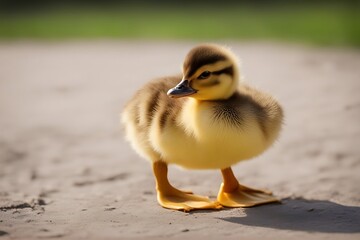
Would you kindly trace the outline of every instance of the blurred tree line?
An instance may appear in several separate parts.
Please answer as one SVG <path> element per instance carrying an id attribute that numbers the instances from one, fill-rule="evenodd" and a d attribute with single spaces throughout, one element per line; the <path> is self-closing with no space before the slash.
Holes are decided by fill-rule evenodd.
<path id="1" fill-rule="evenodd" d="M 86 38 L 139 38 L 172 39 L 264 39 L 314 43 L 328 45 L 360 46 L 360 0 L 273 0 L 269 1 L 259 0 L 125 0 L 0 0 L 0 39 L 32 38 L 47 39 Z"/>
<path id="2" fill-rule="evenodd" d="M 260 7 L 284 7 L 302 5 L 302 4 L 309 5 L 327 5 L 332 4 L 353 7 L 359 7 L 360 0 L 304 0 L 300 1 L 292 0 L 274 0 L 270 1 L 262 0 L 188 0 L 175 0 L 171 1 L 165 0 L 104 0 L 38 0 L 0 0 L 0 11 L 7 12 L 30 10 L 47 10 L 52 8 L 67 7 L 99 7 L 103 8 L 126 7 L 178 7 L 176 6 L 189 7 L 193 6 L 202 7 L 216 7 L 238 5 L 244 5 Z"/>

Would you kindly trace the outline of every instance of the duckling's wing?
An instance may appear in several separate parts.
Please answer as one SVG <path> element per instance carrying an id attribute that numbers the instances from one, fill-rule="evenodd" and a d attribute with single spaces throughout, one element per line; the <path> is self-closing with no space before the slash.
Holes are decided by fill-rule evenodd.
<path id="1" fill-rule="evenodd" d="M 237 93 L 238 102 L 241 102 L 241 111 L 245 112 L 249 112 L 254 115 L 256 119 L 260 126 L 263 133 L 266 138 L 276 138 L 280 130 L 282 124 L 283 118 L 283 111 L 280 105 L 276 99 L 271 95 L 257 89 L 244 84 L 239 89 Z"/>
<path id="2" fill-rule="evenodd" d="M 175 122 L 176 116 L 182 107 L 183 99 L 172 99 L 167 96 L 167 91 L 181 81 L 181 76 L 174 76 L 172 77 L 164 77 L 151 81 L 138 91 L 126 105 L 122 114 L 122 123 L 124 124 L 127 137 L 139 154 L 148 159 L 155 161 L 160 159 L 160 154 L 156 152 L 149 138 L 150 130 L 155 128 L 161 130 L 168 124 Z"/>

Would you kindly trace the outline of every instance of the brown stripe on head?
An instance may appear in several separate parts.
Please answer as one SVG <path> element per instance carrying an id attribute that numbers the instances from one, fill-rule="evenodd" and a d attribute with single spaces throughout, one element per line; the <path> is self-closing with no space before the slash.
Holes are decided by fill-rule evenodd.
<path id="1" fill-rule="evenodd" d="M 188 77 L 192 76 L 199 68 L 205 65 L 212 64 L 213 64 L 219 61 L 223 61 L 227 60 L 227 58 L 216 46 L 212 45 L 203 45 L 196 47 L 191 50 L 186 57 L 183 67 L 185 76 Z"/>
<path id="2" fill-rule="evenodd" d="M 218 71 L 215 71 L 211 73 L 215 75 L 227 74 L 231 76 L 232 78 L 234 73 L 233 66 L 231 66 L 226 68 L 225 68 Z"/>

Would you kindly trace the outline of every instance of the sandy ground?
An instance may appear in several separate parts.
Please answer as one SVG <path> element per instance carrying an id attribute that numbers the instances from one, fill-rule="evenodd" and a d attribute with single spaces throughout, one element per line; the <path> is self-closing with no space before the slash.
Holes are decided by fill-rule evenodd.
<path id="1" fill-rule="evenodd" d="M 325 49 L 269 43 L 228 43 L 243 60 L 242 69 L 247 81 L 275 95 L 283 105 L 286 113 L 286 123 L 281 137 L 274 147 L 259 158 L 241 163 L 234 167 L 235 173 L 243 183 L 251 186 L 271 189 L 279 197 L 283 199 L 283 203 L 244 209 L 227 209 L 220 211 L 199 211 L 188 213 L 163 209 L 157 204 L 150 164 L 138 157 L 124 140 L 118 122 L 118 115 L 124 103 L 137 88 L 153 77 L 177 73 L 187 51 L 197 43 L 189 42 L 133 42 L 129 41 L 61 42 L 0 42 L 0 239 L 181 239 L 185 238 L 230 239 L 360 239 L 360 51 L 348 49 Z M 217 193 L 221 180 L 219 171 L 186 171 L 174 166 L 170 168 L 170 180 L 178 187 L 214 197 Z"/>

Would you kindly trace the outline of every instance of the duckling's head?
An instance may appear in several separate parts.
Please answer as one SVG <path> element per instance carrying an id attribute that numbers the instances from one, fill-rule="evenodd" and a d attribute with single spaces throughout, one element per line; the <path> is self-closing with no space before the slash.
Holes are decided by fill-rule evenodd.
<path id="1" fill-rule="evenodd" d="M 235 93 L 239 80 L 238 60 L 234 54 L 228 49 L 222 46 L 211 44 L 204 44 L 206 45 L 201 45 L 194 48 L 187 54 L 183 66 L 183 79 L 179 84 L 167 92 L 168 96 L 175 98 L 188 96 L 200 100 L 216 100 L 227 99 Z"/>

